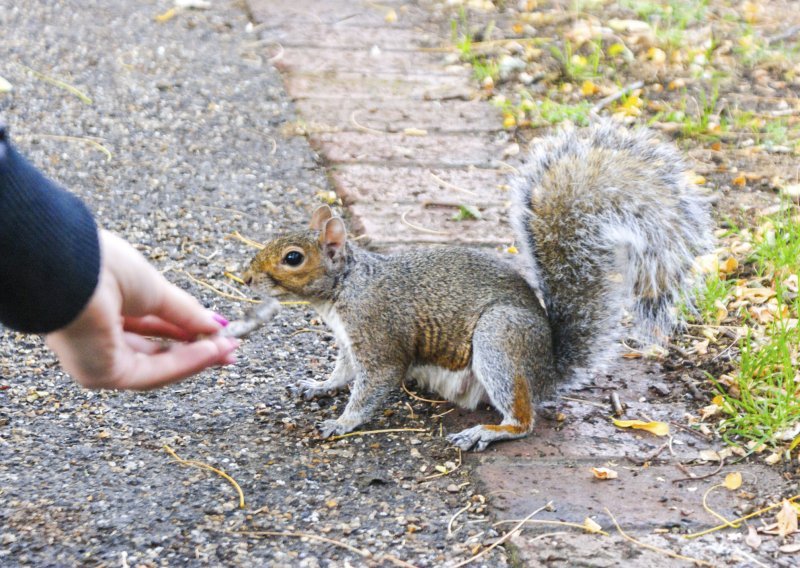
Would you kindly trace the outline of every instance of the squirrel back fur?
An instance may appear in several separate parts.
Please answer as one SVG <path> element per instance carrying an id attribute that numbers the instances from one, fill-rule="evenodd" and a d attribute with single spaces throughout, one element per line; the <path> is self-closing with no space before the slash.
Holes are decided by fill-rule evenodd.
<path id="1" fill-rule="evenodd" d="M 676 323 L 675 304 L 691 285 L 693 258 L 708 251 L 713 241 L 708 199 L 702 196 L 688 178 L 684 163 L 674 146 L 659 142 L 649 129 L 630 130 L 604 120 L 583 131 L 565 129 L 534 144 L 528 161 L 511 184 L 514 190 L 513 223 L 526 260 L 531 263 L 526 276 L 544 301 L 550 322 L 556 366 L 563 378 L 580 373 L 583 369 L 601 369 L 624 333 L 619 321 L 625 309 L 634 315 L 635 336 L 643 342 L 665 342 Z"/>

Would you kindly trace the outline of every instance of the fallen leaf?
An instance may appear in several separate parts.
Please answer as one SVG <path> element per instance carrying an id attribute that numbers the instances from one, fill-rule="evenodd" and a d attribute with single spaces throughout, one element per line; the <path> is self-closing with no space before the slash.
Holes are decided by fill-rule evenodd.
<path id="1" fill-rule="evenodd" d="M 791 544 L 786 544 L 779 547 L 778 551 L 785 553 L 793 553 L 800 552 L 800 543 L 795 543 Z"/>
<path id="2" fill-rule="evenodd" d="M 699 459 L 703 461 L 720 461 L 723 459 L 718 452 L 710 449 L 709 449 L 699 451 Z"/>
<path id="3" fill-rule="evenodd" d="M 600 89 L 596 84 L 589 80 L 584 80 L 581 86 L 581 92 L 583 96 L 589 96 L 599 93 Z"/>
<path id="4" fill-rule="evenodd" d="M 644 430 L 659 436 L 664 436 L 668 435 L 670 431 L 668 423 L 654 421 L 648 422 L 640 420 L 621 420 L 613 419 L 613 424 L 621 428 L 630 428 Z"/>
<path id="5" fill-rule="evenodd" d="M 605 480 L 618 478 L 618 473 L 614 470 L 603 467 L 598 468 L 592 468 L 592 472 L 597 479 Z"/>
<path id="6" fill-rule="evenodd" d="M 737 259 L 733 257 L 728 257 L 724 262 L 719 265 L 719 271 L 723 274 L 730 274 L 737 270 L 739 266 Z"/>
<path id="7" fill-rule="evenodd" d="M 584 521 L 583 526 L 586 531 L 590 533 L 598 533 L 602 531 L 602 527 L 596 522 L 590 518 L 586 517 Z"/>
<path id="8" fill-rule="evenodd" d="M 519 254 L 519 252 L 518 248 L 512 245 L 512 246 L 507 247 L 506 252 L 510 254 Z"/>
<path id="9" fill-rule="evenodd" d="M 398 18 L 397 12 L 393 9 L 389 9 L 386 13 L 384 18 L 385 22 L 392 24 L 396 22 Z"/>
<path id="10" fill-rule="evenodd" d="M 789 500 L 785 499 L 782 502 L 781 508 L 777 514 L 776 519 L 778 526 L 778 534 L 782 537 L 792 534 L 798 531 L 798 513 Z"/>
<path id="11" fill-rule="evenodd" d="M 723 483 L 725 487 L 729 490 L 733 491 L 741 487 L 742 483 L 742 476 L 740 472 L 734 472 L 727 474 Z"/>
<path id="12" fill-rule="evenodd" d="M 155 16 L 154 19 L 157 23 L 165 23 L 175 17 L 178 13 L 178 9 L 173 7 L 162 13 Z"/>
<path id="13" fill-rule="evenodd" d="M 753 549 L 756 550 L 761 546 L 762 540 L 755 527 L 751 525 L 748 528 L 748 534 L 745 538 L 745 543 Z"/>
<path id="14" fill-rule="evenodd" d="M 781 462 L 782 458 L 781 453 L 776 452 L 771 454 L 765 458 L 765 462 L 769 465 L 774 465 Z"/>
<path id="15" fill-rule="evenodd" d="M 747 184 L 747 180 L 745 176 L 743 174 L 736 177 L 732 180 L 733 185 L 740 186 L 738 187 L 743 187 Z"/>

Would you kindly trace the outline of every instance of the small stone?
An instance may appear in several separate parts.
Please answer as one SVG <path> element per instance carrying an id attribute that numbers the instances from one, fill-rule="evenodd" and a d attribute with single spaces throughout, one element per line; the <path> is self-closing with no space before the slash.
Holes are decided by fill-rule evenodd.
<path id="1" fill-rule="evenodd" d="M 455 484 L 451 484 L 447 486 L 446 490 L 451 493 L 457 493 L 460 491 L 459 487 Z"/>

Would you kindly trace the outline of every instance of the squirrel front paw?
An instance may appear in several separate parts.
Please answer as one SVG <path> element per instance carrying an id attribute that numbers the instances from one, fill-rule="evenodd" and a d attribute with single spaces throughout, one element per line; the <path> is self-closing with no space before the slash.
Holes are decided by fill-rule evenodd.
<path id="1" fill-rule="evenodd" d="M 327 381 L 319 381 L 311 379 L 301 379 L 297 384 L 290 388 L 291 391 L 295 396 L 302 397 L 307 401 L 319 396 L 331 396 L 336 392 L 337 388 L 328 386 Z"/>
<path id="2" fill-rule="evenodd" d="M 334 435 L 338 435 L 345 434 L 353 429 L 342 424 L 337 420 L 324 420 L 317 425 L 318 430 L 323 438 L 328 438 Z"/>

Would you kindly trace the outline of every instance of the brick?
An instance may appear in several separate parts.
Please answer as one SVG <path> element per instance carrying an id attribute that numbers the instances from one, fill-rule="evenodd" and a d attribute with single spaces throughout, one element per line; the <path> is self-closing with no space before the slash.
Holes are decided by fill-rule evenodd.
<path id="1" fill-rule="evenodd" d="M 369 237 L 371 248 L 386 249 L 419 244 L 457 244 L 487 247 L 507 246 L 513 241 L 510 229 L 504 221 L 505 213 L 498 208 L 485 211 L 485 220 L 452 221 L 454 210 L 447 208 L 425 208 L 421 206 L 401 205 L 382 203 L 359 203 L 352 205 L 349 209 L 351 216 L 351 228 Z"/>
<path id="2" fill-rule="evenodd" d="M 441 100 L 455 99 L 470 100 L 476 90 L 461 77 L 441 76 L 432 77 L 421 75 L 411 77 L 389 74 L 366 75 L 362 73 L 343 72 L 319 74 L 295 72 L 287 75 L 285 81 L 287 91 L 294 99 L 323 99 L 336 100 L 349 99 L 396 100 L 400 99 Z"/>
<path id="3" fill-rule="evenodd" d="M 471 73 L 466 69 L 459 69 L 458 73 L 447 73 L 443 64 L 441 56 L 421 52 L 417 53 L 406 51 L 383 51 L 373 52 L 372 46 L 367 47 L 343 49 L 333 49 L 326 47 L 286 47 L 278 60 L 274 63 L 280 70 L 299 71 L 306 73 L 325 73 L 343 71 L 372 75 L 377 74 L 401 74 L 405 76 L 426 75 L 438 77 L 448 75 L 461 77 L 467 81 Z"/>
<path id="4" fill-rule="evenodd" d="M 513 463 L 494 464 L 486 463 L 477 467 L 476 474 L 486 486 L 491 488 L 497 515 L 501 519 L 521 519 L 549 501 L 554 500 L 555 511 L 543 511 L 535 517 L 542 520 L 566 521 L 581 524 L 586 517 L 591 517 L 612 533 L 614 528 L 605 512 L 607 507 L 626 527 L 651 531 L 657 528 L 676 528 L 684 530 L 694 530 L 715 525 L 719 522 L 705 511 L 702 504 L 703 493 L 710 487 L 721 482 L 717 477 L 677 484 L 671 481 L 686 476 L 672 464 L 656 464 L 644 469 L 625 463 L 614 464 L 613 468 L 620 474 L 616 480 L 597 480 L 590 468 L 606 465 L 591 455 L 568 464 L 516 459 Z M 752 504 L 739 493 L 722 489 L 711 493 L 707 502 L 712 509 L 729 518 L 738 517 L 737 512 Z M 779 487 L 781 478 L 778 473 L 762 466 L 746 464 L 738 464 L 736 470 L 742 473 L 745 480 L 758 479 L 759 487 Z M 713 465 L 692 467 L 693 474 L 702 475 L 718 469 Z M 540 532 L 550 531 L 553 527 L 540 526 Z"/>
<path id="5" fill-rule="evenodd" d="M 403 134 L 377 134 L 358 132 L 325 132 L 310 134 L 310 142 L 327 161 L 335 163 L 356 163 L 420 165 L 435 167 L 472 166 L 484 168 L 494 168 L 499 166 L 505 143 L 488 136 L 469 135 L 465 134 L 445 135 L 407 136 Z"/>
<path id="6" fill-rule="evenodd" d="M 384 51 L 400 51 L 405 50 L 418 52 L 420 47 L 438 47 L 441 42 L 437 34 L 418 28 L 393 28 L 389 31 L 385 28 L 363 28 L 354 33 L 354 29 L 316 22 L 302 22 L 290 21 L 281 26 L 260 29 L 259 36 L 266 42 L 273 41 L 285 47 L 311 47 L 348 50 L 353 49 L 368 49 L 376 45 Z"/>
<path id="7" fill-rule="evenodd" d="M 469 204 L 484 207 L 503 207 L 510 198 L 506 183 L 507 175 L 499 170 L 474 168 L 441 169 L 413 167 L 394 167 L 354 164 L 338 166 L 332 169 L 330 175 L 338 194 L 346 204 L 380 202 L 394 204 L 421 204 L 430 203 Z"/>
<path id="8" fill-rule="evenodd" d="M 397 3 L 392 7 L 397 15 L 397 20 L 393 23 L 386 22 L 387 10 L 382 7 L 353 2 L 348 0 L 282 0 L 247 0 L 252 18 L 266 29 L 278 28 L 299 23 L 314 23 L 347 28 L 383 28 L 398 29 L 414 27 L 413 21 L 424 21 L 426 14 L 424 10 L 409 3 Z"/>
<path id="9" fill-rule="evenodd" d="M 369 129 L 397 133 L 409 128 L 422 129 L 430 133 L 484 132 L 502 132 L 502 120 L 498 108 L 480 101 L 465 101 L 453 100 L 437 101 L 353 99 L 327 99 L 311 98 L 298 100 L 296 105 L 299 112 L 313 122 L 326 124 L 341 130 L 361 130 L 356 124 Z"/>

